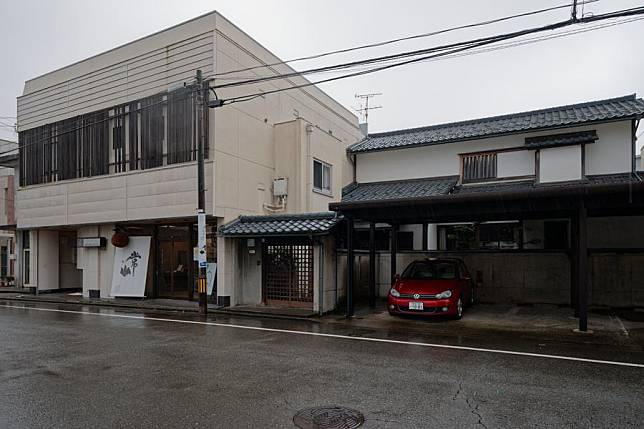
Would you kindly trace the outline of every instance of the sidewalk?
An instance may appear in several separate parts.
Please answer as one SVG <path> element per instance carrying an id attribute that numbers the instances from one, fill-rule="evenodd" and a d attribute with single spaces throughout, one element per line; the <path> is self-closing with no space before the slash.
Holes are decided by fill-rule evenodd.
<path id="1" fill-rule="evenodd" d="M 199 305 L 197 301 L 166 299 L 136 299 L 128 298 L 96 299 L 86 298 L 78 293 L 43 293 L 36 295 L 29 294 L 27 290 L 16 288 L 12 290 L 5 290 L 11 288 L 0 288 L 0 300 L 9 301 L 40 302 L 60 304 L 94 305 L 99 306 L 138 309 L 160 311 L 186 312 L 199 313 Z M 214 304 L 208 304 L 208 313 L 261 317 L 298 320 L 309 320 L 318 315 L 312 311 L 293 308 L 283 308 L 240 306 L 229 308 L 220 307 Z"/>
<path id="2" fill-rule="evenodd" d="M 437 318 L 392 317 L 387 312 L 383 302 L 374 309 L 362 308 L 357 310 L 355 318 L 347 319 L 341 314 L 332 313 L 319 318 L 313 311 L 291 308 L 274 308 L 262 306 L 238 306 L 230 308 L 222 308 L 210 303 L 208 307 L 209 314 L 302 321 L 345 331 L 349 334 L 359 332 L 412 339 L 437 339 L 459 338 L 477 344 L 482 347 L 511 338 L 538 344 L 542 347 L 555 343 L 602 346 L 614 350 L 644 351 L 644 312 L 636 310 L 627 314 L 617 311 L 591 312 L 589 316 L 589 328 L 594 331 L 591 335 L 572 332 L 577 323 L 570 308 L 540 305 L 530 307 L 507 305 L 476 305 L 468 310 L 462 320 L 456 321 Z M 199 311 L 198 303 L 194 301 L 163 299 L 91 299 L 82 297 L 79 293 L 47 293 L 36 295 L 16 292 L 0 293 L 0 301 L 41 302 L 59 304 L 87 305 L 157 311 L 165 311 L 197 314 Z"/>

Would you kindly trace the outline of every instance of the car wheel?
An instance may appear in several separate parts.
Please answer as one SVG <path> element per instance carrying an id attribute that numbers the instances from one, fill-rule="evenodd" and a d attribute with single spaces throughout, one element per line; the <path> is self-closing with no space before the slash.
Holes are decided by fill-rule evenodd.
<path id="1" fill-rule="evenodd" d="M 462 318 L 463 312 L 463 303 L 461 298 L 460 296 L 456 304 L 456 313 L 454 317 L 456 320 L 460 320 Z"/>

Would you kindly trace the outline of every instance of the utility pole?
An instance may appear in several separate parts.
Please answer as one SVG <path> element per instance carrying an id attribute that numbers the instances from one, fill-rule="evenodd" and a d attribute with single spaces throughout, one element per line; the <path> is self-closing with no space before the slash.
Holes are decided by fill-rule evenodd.
<path id="1" fill-rule="evenodd" d="M 197 122 L 198 137 L 197 140 L 197 157 L 198 205 L 197 209 L 198 237 L 198 252 L 199 274 L 197 282 L 199 297 L 200 314 L 207 315 L 207 276 L 206 271 L 207 265 L 206 242 L 206 228 L 204 163 L 205 133 L 205 127 L 207 124 L 204 105 L 208 89 L 203 81 L 202 71 L 197 69 L 196 80 Z"/>
<path id="2" fill-rule="evenodd" d="M 382 105 L 376 106 L 369 106 L 369 102 L 370 98 L 374 98 L 374 97 L 382 95 L 382 93 L 371 93 L 367 94 L 355 94 L 355 98 L 363 100 L 364 103 L 360 109 L 354 109 L 363 114 L 365 119 L 365 123 L 368 123 L 368 118 L 369 110 L 380 109 L 384 106 L 380 106 Z"/>

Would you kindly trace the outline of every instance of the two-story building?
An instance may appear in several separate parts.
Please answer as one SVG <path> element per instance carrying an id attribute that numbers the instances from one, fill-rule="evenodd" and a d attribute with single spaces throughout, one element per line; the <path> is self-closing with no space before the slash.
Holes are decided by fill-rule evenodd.
<path id="1" fill-rule="evenodd" d="M 14 208 L 15 184 L 15 168 L 17 164 L 18 144 L 17 142 L 0 139 L 0 286 L 10 286 L 15 284 L 15 265 L 16 261 L 15 244 L 15 229 L 16 225 Z"/>
<path id="2" fill-rule="evenodd" d="M 19 161 L 20 177 L 16 196 L 15 213 L 18 231 L 19 283 L 40 292 L 81 287 L 84 295 L 105 298 L 131 295 L 191 299 L 194 295 L 197 189 L 198 91 L 193 86 L 198 69 L 211 86 L 244 78 L 290 73 L 294 70 L 217 12 L 213 12 L 27 81 L 18 100 Z M 237 303 L 242 295 L 232 280 L 237 274 L 238 240 L 216 237 L 217 227 L 242 215 L 282 215 L 328 211 L 328 202 L 340 199 L 342 187 L 351 182 L 351 171 L 345 148 L 362 138 L 355 114 L 300 76 L 216 91 L 223 98 L 298 87 L 206 111 L 205 178 L 209 273 L 216 272 L 217 282 L 209 281 L 220 304 Z M 116 278 L 131 276 L 138 275 L 137 284 L 116 284 Z"/>
<path id="3" fill-rule="evenodd" d="M 586 305 L 629 307 L 644 305 L 644 183 L 635 166 L 637 126 L 644 113 L 644 100 L 631 96 L 466 121 L 369 135 L 348 149 L 354 168 L 354 182 L 344 190 L 341 202 L 331 204 L 331 208 L 347 218 L 350 232 L 342 246 L 352 263 L 339 274 L 342 291 L 345 283 L 350 297 L 386 297 L 393 277 L 413 259 L 429 256 L 450 255 L 464 259 L 475 278 L 477 299 L 484 302 L 541 303 L 573 306 L 580 317 L 580 328 L 586 329 Z M 350 315 L 353 300 L 347 300 Z"/>

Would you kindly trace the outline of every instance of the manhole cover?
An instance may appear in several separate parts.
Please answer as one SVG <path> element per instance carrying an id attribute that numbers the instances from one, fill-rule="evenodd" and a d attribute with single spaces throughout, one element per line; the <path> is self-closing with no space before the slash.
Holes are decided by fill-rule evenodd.
<path id="1" fill-rule="evenodd" d="M 296 426 L 302 429 L 350 429 L 360 427 L 364 422 L 364 415 L 358 411 L 348 408 L 333 406 L 328 407 L 320 407 L 304 409 L 299 412 L 294 416 L 293 421 Z"/>

